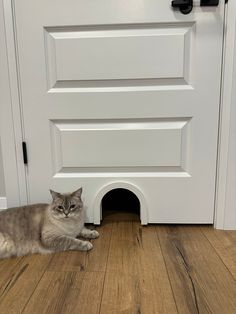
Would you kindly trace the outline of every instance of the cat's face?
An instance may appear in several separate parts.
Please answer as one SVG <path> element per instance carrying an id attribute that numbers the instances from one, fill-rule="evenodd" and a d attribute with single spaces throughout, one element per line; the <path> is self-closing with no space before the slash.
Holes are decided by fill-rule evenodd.
<path id="1" fill-rule="evenodd" d="M 51 213 L 55 218 L 60 219 L 66 220 L 66 219 L 74 217 L 79 216 L 80 213 L 83 207 L 83 203 L 81 199 L 82 189 L 82 187 L 74 192 L 69 194 L 61 194 L 57 192 L 50 190 L 53 199 L 52 203 L 50 207 Z"/>

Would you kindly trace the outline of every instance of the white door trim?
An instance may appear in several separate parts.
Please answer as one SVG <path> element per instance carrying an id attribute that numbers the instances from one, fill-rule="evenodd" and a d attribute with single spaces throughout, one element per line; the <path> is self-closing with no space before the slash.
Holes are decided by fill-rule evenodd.
<path id="1" fill-rule="evenodd" d="M 4 170 L 6 194 L 8 206 L 11 206 L 27 204 L 27 197 L 26 170 L 23 162 L 22 151 L 23 129 L 22 111 L 20 90 L 19 69 L 17 59 L 17 48 L 15 44 L 15 38 L 16 34 L 14 30 L 14 9 L 10 0 L 1 0 L 0 3 L 1 8 L 0 11 L 0 34 L 1 48 L 0 61 L 1 65 L 0 78 L 0 86 L 1 90 L 0 97 L 0 129 Z"/>
<path id="2" fill-rule="evenodd" d="M 7 201 L 6 197 L 0 197 L 0 211 L 6 209 L 7 207 Z"/>
<path id="3" fill-rule="evenodd" d="M 236 123 L 236 118 L 231 118 L 231 112 L 234 105 L 232 99 L 233 89 L 233 81 L 235 85 L 235 79 L 236 73 L 235 69 L 236 59 L 236 4 L 234 0 L 229 0 L 226 6 L 225 17 L 224 55 L 222 73 L 221 111 L 220 116 L 219 134 L 218 157 L 216 193 L 215 216 L 215 227 L 218 229 L 236 229 L 236 204 L 231 204 L 231 206 L 235 208 L 234 213 L 232 211 L 231 216 L 234 215 L 233 222 L 229 225 L 225 222 L 228 221 L 227 216 L 230 214 L 227 205 L 227 190 L 230 189 L 228 180 L 229 172 L 229 155 L 230 133 L 231 123 Z"/>
<path id="4" fill-rule="evenodd" d="M 14 24 L 14 11 L 13 2 L 9 0 L 1 0 L 0 21 L 0 38 L 2 50 L 0 57 L 1 72 L 0 73 L 0 84 L 1 88 L 0 99 L 0 130 L 2 145 L 3 160 L 6 190 L 6 195 L 8 202 L 8 206 L 14 205 L 12 200 L 15 199 L 16 205 L 25 204 L 28 202 L 27 191 L 27 182 L 26 169 L 22 160 L 22 152 L 21 143 L 24 138 L 23 127 L 22 110 L 20 84 L 20 71 L 17 59 L 17 50 L 15 38 L 16 34 Z M 224 223 L 227 214 L 226 207 L 227 176 L 228 154 L 230 123 L 230 116 L 233 75 L 233 66 L 235 50 L 235 36 L 236 32 L 235 28 L 236 8 L 235 1 L 229 0 L 225 16 L 225 23 L 226 29 L 224 47 L 224 58 L 222 76 L 222 91 L 219 136 L 216 191 L 215 214 L 215 227 L 222 229 L 227 228 Z"/>

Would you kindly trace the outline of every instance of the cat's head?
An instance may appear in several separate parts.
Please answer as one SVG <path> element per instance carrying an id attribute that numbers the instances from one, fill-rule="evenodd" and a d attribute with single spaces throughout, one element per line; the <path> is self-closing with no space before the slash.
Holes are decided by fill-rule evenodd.
<path id="1" fill-rule="evenodd" d="M 50 206 L 51 213 L 55 218 L 60 219 L 73 218 L 71 217 L 77 218 L 75 217 L 79 215 L 83 208 L 83 203 L 81 199 L 82 189 L 82 188 L 79 189 L 71 193 L 62 194 L 51 190 L 50 191 L 52 198 L 52 202 Z"/>

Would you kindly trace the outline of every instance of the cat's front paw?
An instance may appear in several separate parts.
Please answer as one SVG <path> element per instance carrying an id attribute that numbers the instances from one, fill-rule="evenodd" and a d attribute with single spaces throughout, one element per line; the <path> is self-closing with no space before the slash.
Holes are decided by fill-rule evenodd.
<path id="1" fill-rule="evenodd" d="M 93 247 L 92 243 L 88 241 L 83 241 L 83 244 L 81 248 L 82 251 L 88 251 L 92 249 Z"/>
<path id="2" fill-rule="evenodd" d="M 94 239 L 99 237 L 99 233 L 95 230 L 91 230 L 91 234 L 90 235 L 91 239 Z"/>

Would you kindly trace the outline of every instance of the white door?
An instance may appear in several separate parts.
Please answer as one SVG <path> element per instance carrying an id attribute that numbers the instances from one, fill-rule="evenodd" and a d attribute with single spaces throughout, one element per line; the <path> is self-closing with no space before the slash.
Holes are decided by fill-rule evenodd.
<path id="1" fill-rule="evenodd" d="M 15 11 L 24 130 L 28 151 L 28 163 L 27 170 L 29 197 L 31 203 L 49 201 L 49 187 L 58 191 L 73 191 L 80 186 L 84 186 L 84 199 L 87 206 L 88 222 L 99 222 L 101 193 L 113 187 L 127 187 L 136 192 L 141 201 L 142 223 L 213 223 L 219 105 L 224 0 L 218 7 L 194 7 L 191 13 L 186 15 L 172 8 L 170 0 L 101 0 L 97 1 L 69 0 L 22 0 L 15 2 Z"/>

